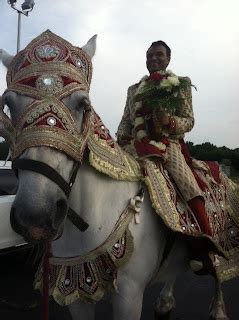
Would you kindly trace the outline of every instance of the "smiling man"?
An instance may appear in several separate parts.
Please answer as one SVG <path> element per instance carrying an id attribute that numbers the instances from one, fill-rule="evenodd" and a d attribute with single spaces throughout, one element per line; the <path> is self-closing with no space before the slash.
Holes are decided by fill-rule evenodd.
<path id="1" fill-rule="evenodd" d="M 150 75 L 143 77 L 140 82 L 129 87 L 128 91 L 126 104 L 123 116 L 118 128 L 117 137 L 119 144 L 123 147 L 135 157 L 140 160 L 147 158 L 154 159 L 155 162 L 162 162 L 172 178 L 197 219 L 201 232 L 211 236 L 211 232 L 205 208 L 203 193 L 199 187 L 190 167 L 188 165 L 182 152 L 184 134 L 192 130 L 194 123 L 194 119 L 192 105 L 191 82 L 188 77 L 179 77 L 167 70 L 171 57 L 171 50 L 167 44 L 163 41 L 158 41 L 152 43 L 146 53 L 146 65 Z"/>

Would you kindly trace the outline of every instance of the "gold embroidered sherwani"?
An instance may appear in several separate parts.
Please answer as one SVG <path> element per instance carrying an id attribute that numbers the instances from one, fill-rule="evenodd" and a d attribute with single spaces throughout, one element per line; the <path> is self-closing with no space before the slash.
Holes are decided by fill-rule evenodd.
<path id="1" fill-rule="evenodd" d="M 190 132 L 194 125 L 194 118 L 192 105 L 191 82 L 189 78 L 185 78 L 188 80 L 188 85 L 186 89 L 181 90 L 179 94 L 183 99 L 183 103 L 179 110 L 176 113 L 176 115 L 170 116 L 170 122 L 168 126 L 162 128 L 161 136 L 168 138 L 170 144 L 166 147 L 165 158 L 165 166 L 169 173 L 176 183 L 185 200 L 188 201 L 195 197 L 202 195 L 202 193 L 197 183 L 191 170 L 187 164 L 181 150 L 181 146 L 179 142 L 184 136 L 185 132 Z M 137 155 L 134 145 L 135 136 L 134 123 L 136 117 L 134 96 L 140 83 L 128 87 L 127 100 L 123 116 L 117 131 L 117 137 L 119 144 L 123 146 L 126 150 L 136 157 Z M 149 131 L 148 133 L 151 140 L 160 141 L 160 137 L 150 136 Z M 157 125 L 157 115 L 155 112 L 156 118 L 154 115 L 154 124 Z"/>

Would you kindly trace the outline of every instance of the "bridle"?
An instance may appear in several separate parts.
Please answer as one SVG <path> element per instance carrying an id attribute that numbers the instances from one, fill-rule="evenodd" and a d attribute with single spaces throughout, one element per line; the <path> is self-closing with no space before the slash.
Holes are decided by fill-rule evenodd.
<path id="1" fill-rule="evenodd" d="M 83 49 L 74 46 L 69 43 L 48 30 L 33 40 L 25 49 L 21 51 L 15 56 L 8 69 L 7 78 L 8 91 L 12 91 L 22 95 L 30 97 L 34 99 L 24 110 L 17 120 L 15 129 L 10 121 L 1 110 L 0 117 L 0 134 L 2 122 L 5 134 L 10 141 L 13 161 L 12 166 L 17 175 L 19 170 L 25 170 L 35 172 L 45 176 L 56 184 L 64 193 L 68 199 L 87 146 L 91 119 L 91 107 L 87 110 L 82 110 L 83 114 L 83 131 L 79 129 L 71 112 L 68 107 L 64 104 L 63 99 L 77 91 L 89 92 L 92 73 L 92 68 L 91 59 Z M 36 160 L 20 158 L 24 151 L 33 147 L 41 147 L 43 146 L 53 148 L 65 154 L 74 161 L 73 169 L 70 175 L 69 181 L 67 181 L 53 168 L 47 164 Z M 74 222 L 80 219 L 72 209 L 69 209 L 69 216 Z M 84 222 L 77 226 L 80 230 L 84 230 L 89 226 Z"/>
<path id="2" fill-rule="evenodd" d="M 14 132 L 15 139 L 12 139 L 12 145 L 11 143 L 13 161 L 12 162 L 12 167 L 18 177 L 18 170 L 25 170 L 39 173 L 55 183 L 64 193 L 68 200 L 70 193 L 86 151 L 91 127 L 92 107 L 89 106 L 81 111 L 83 115 L 83 129 L 79 130 L 72 114 L 68 107 L 60 100 L 56 97 L 46 97 L 45 99 L 35 100 L 29 105 L 21 115 L 18 120 L 15 127 Z M 26 150 L 33 147 L 41 147 L 44 146 L 55 149 L 65 154 L 74 161 L 73 168 L 70 175 L 69 181 L 67 181 L 53 168 L 49 165 L 43 162 L 31 159 L 21 158 L 22 153 Z M 73 209 L 69 208 L 67 215 L 73 224 L 81 231 L 85 231 L 89 226 Z M 6 125 L 8 123 L 4 117 Z"/>
<path id="3" fill-rule="evenodd" d="M 70 111 L 61 101 L 55 98 L 48 98 L 47 102 L 43 100 L 38 101 L 34 101 L 31 105 L 27 107 L 25 112 L 17 123 L 14 134 L 16 138 L 11 140 L 12 155 L 13 159 L 12 163 L 12 167 L 18 177 L 18 170 L 25 170 L 38 173 L 46 177 L 55 183 L 64 193 L 68 199 L 77 175 L 78 170 L 83 160 L 87 146 L 91 123 L 91 107 L 88 111 L 81 110 L 84 114 L 83 125 L 83 130 L 80 132 Z M 20 158 L 23 152 L 28 149 L 34 147 L 41 147 L 44 146 L 55 149 L 65 154 L 74 161 L 73 169 L 70 175 L 69 181 L 67 181 L 53 168 L 49 165 L 43 162 L 31 159 Z M 69 208 L 68 213 L 68 217 L 80 231 L 84 231 L 88 228 L 88 224 L 80 218 L 74 210 Z M 49 119 L 55 121 L 56 126 L 46 125 Z"/>
<path id="4" fill-rule="evenodd" d="M 55 97 L 48 97 L 47 101 L 43 100 L 33 102 L 28 106 L 16 125 L 15 130 L 15 140 L 12 144 L 13 159 L 12 164 L 12 168 L 18 177 L 18 170 L 25 170 L 39 173 L 55 183 L 64 193 L 68 200 L 79 169 L 84 157 L 87 147 L 91 124 L 92 107 L 88 106 L 87 110 L 82 110 L 83 116 L 83 126 L 82 133 L 78 128 L 70 110 L 64 104 L 64 103 Z M 69 181 L 66 181 L 56 170 L 46 163 L 32 159 L 20 158 L 21 154 L 26 150 L 32 147 L 41 147 L 46 146 L 62 152 L 71 158 L 74 162 L 73 168 L 70 175 Z M 67 216 L 76 227 L 81 231 L 85 231 L 89 226 L 73 209 L 69 208 Z M 54 121 L 54 125 L 46 125 L 49 119 Z"/>
<path id="5" fill-rule="evenodd" d="M 25 170 L 39 173 L 55 183 L 64 193 L 68 199 L 87 146 L 91 120 L 91 112 L 84 112 L 83 127 L 82 133 L 78 128 L 70 111 L 63 103 L 63 99 L 75 92 L 81 90 L 89 92 L 92 74 L 92 68 L 91 57 L 82 49 L 74 46 L 48 30 L 33 40 L 25 49 L 15 56 L 8 69 L 7 80 L 8 90 L 34 99 L 33 103 L 28 106 L 18 120 L 15 129 L 8 117 L 4 114 L 0 107 L 0 134 L 10 142 L 13 160 L 12 167 L 18 176 L 18 170 Z M 75 162 L 68 182 L 53 168 L 47 164 L 36 160 L 20 158 L 24 151 L 30 148 L 44 146 L 53 148 L 64 153 Z M 44 256 L 44 275 L 43 288 L 45 319 L 48 319 L 48 298 L 49 264 L 50 245 L 48 240 Z M 68 217 L 79 230 L 84 231 L 88 228 L 88 224 L 70 208 L 68 212 Z"/>
<path id="6" fill-rule="evenodd" d="M 70 178 L 69 183 L 54 169 L 50 166 L 45 163 L 38 161 L 30 159 L 22 159 L 18 158 L 20 159 L 15 159 L 12 163 L 12 168 L 18 178 L 18 170 L 25 170 L 35 172 L 40 174 L 46 177 L 50 180 L 54 182 L 65 194 L 68 199 L 76 178 L 80 164 L 79 162 L 75 162 L 73 168 Z M 69 208 L 67 214 L 68 219 L 82 232 L 86 231 L 89 226 L 87 222 L 80 217 L 72 208 Z"/>

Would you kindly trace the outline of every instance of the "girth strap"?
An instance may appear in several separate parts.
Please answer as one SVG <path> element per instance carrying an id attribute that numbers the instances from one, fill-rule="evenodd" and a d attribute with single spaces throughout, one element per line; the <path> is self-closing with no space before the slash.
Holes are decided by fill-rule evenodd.
<path id="1" fill-rule="evenodd" d="M 56 170 L 44 163 L 39 161 L 28 159 L 15 159 L 12 163 L 12 167 L 15 171 L 19 169 L 23 170 L 27 170 L 39 173 L 43 175 L 48 178 L 55 183 L 61 188 L 68 198 L 73 184 L 72 181 L 68 184 L 65 180 Z M 75 174 L 74 177 L 75 179 Z"/>

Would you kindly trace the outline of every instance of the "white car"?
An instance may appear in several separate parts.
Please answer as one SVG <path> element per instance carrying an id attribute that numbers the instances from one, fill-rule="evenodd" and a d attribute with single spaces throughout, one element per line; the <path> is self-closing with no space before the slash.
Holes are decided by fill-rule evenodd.
<path id="1" fill-rule="evenodd" d="M 11 167 L 11 163 L 9 160 L 6 164 L 4 161 L 0 161 L 0 250 L 5 249 L 9 249 L 15 247 L 21 246 L 26 244 L 23 238 L 12 230 L 10 223 L 10 214 L 11 206 L 13 202 L 15 197 L 15 193 L 17 186 L 17 180 Z"/>

